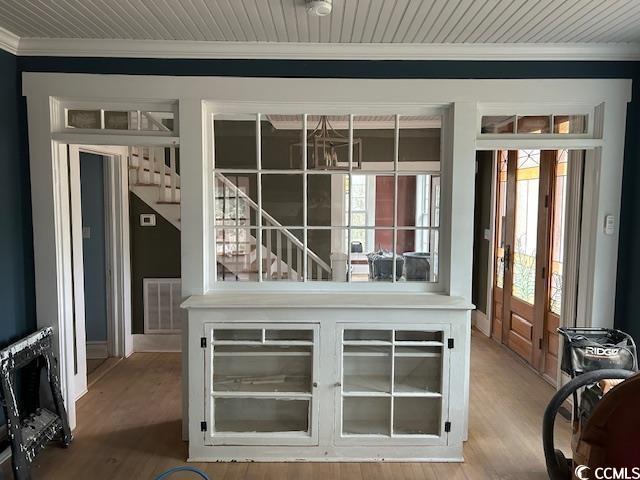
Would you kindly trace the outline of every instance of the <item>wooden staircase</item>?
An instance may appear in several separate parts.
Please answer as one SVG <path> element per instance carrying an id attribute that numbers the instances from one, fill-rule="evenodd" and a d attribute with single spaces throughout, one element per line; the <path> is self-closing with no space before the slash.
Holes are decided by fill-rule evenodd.
<path id="1" fill-rule="evenodd" d="M 293 268 L 303 265 L 304 245 L 295 235 L 263 210 L 262 215 L 262 226 L 270 229 L 263 231 L 264 238 L 259 252 L 263 262 L 259 262 L 256 245 L 260 242 L 250 233 L 256 228 L 244 227 L 246 218 L 241 218 L 237 215 L 225 216 L 225 227 L 237 231 L 241 228 L 246 234 L 246 239 L 242 242 L 228 242 L 217 240 L 218 278 L 226 280 L 257 280 L 261 271 L 263 280 L 279 280 L 302 281 L 303 277 L 302 268 Z M 131 146 L 129 150 L 128 166 L 129 170 L 129 187 L 131 191 L 171 224 L 180 229 L 180 209 L 181 187 L 179 173 L 180 169 L 176 147 Z M 239 203 L 255 218 L 258 214 L 259 207 L 248 195 L 222 174 L 216 173 L 216 190 L 225 189 L 225 198 L 230 198 Z M 332 272 L 330 266 L 315 253 L 307 249 L 307 268 L 308 278 L 330 280 Z M 234 248 L 234 244 L 247 246 L 247 249 Z"/>

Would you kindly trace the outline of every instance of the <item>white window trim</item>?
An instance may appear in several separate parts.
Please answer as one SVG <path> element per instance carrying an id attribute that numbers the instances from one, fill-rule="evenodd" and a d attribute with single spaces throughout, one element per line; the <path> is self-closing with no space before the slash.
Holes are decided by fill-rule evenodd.
<path id="1" fill-rule="evenodd" d="M 221 291 L 251 291 L 257 289 L 269 291 L 341 291 L 345 289 L 356 292 L 378 291 L 446 293 L 446 288 L 441 279 L 446 277 L 439 275 L 436 282 L 345 282 L 308 279 L 307 233 L 315 227 L 307 225 L 307 183 L 306 134 L 303 138 L 302 160 L 303 168 L 282 170 L 262 169 L 261 160 L 261 135 L 260 122 L 265 115 L 282 115 L 291 114 L 291 107 L 285 104 L 257 103 L 248 106 L 242 103 L 215 104 L 211 101 L 207 106 L 208 121 L 213 125 L 215 119 L 238 119 L 246 116 L 246 121 L 256 121 L 256 136 L 257 168 L 243 169 L 215 168 L 215 143 L 214 127 L 207 129 L 208 137 L 207 144 L 212 156 L 213 172 L 235 174 L 240 173 L 257 174 L 257 206 L 262 212 L 261 178 L 262 174 L 300 174 L 303 178 L 303 225 L 282 227 L 300 229 L 303 233 L 303 281 L 271 281 L 263 279 L 262 262 L 258 262 L 258 280 L 237 282 L 218 281 L 217 263 L 215 259 L 216 249 L 211 250 L 214 256 L 210 266 L 208 292 Z M 398 133 L 402 117 L 419 115 L 434 116 L 442 115 L 448 108 L 444 105 L 415 105 L 411 107 L 401 106 L 392 111 L 388 105 L 380 109 L 346 102 L 340 109 L 340 115 L 349 110 L 349 136 L 354 134 L 353 118 L 362 114 L 392 114 L 395 118 L 395 158 L 398 154 Z M 388 171 L 388 166 L 378 170 L 375 163 L 362 168 L 364 172 L 398 177 L 405 174 L 429 173 L 448 161 L 444 156 L 444 151 L 441 147 L 440 161 L 430 162 L 409 162 L 406 170 L 403 162 L 402 171 L 398 171 L 396 157 L 393 171 Z M 327 115 L 336 114 L 337 110 L 301 102 L 294 110 L 295 114 L 303 116 L 298 128 L 308 129 L 308 115 Z M 375 209 L 367 212 L 367 241 L 375 246 Z M 358 175 L 362 170 L 354 170 L 350 150 L 349 167 L 348 171 L 314 171 L 313 175 Z M 375 205 L 375 178 L 372 174 L 367 183 L 367 204 Z M 347 265 L 351 265 L 351 230 L 360 228 L 347 225 L 333 229 L 344 228 L 347 232 Z M 257 229 L 257 244 L 262 245 L 262 215 L 258 215 L 256 224 L 250 227 Z M 439 269 L 448 268 L 448 259 L 441 254 L 439 261 Z M 394 252 L 397 232 L 405 228 L 395 225 L 389 228 L 394 234 Z M 443 122 L 437 121 L 432 124 L 441 127 L 441 142 L 445 136 Z M 209 201 L 208 210 L 216 211 L 213 196 Z M 210 235 L 214 237 L 218 227 L 212 222 Z M 351 202 L 349 202 L 349 217 L 351 213 Z M 441 210 L 443 216 L 447 210 Z"/>

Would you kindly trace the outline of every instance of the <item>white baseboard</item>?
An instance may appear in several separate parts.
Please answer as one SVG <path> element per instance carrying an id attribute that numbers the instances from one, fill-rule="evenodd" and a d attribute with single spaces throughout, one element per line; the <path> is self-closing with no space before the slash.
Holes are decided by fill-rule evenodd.
<path id="1" fill-rule="evenodd" d="M 491 333 L 491 328 L 490 321 L 486 314 L 478 310 L 473 310 L 471 316 L 472 320 L 472 324 L 481 332 L 485 335 L 489 337 Z"/>
<path id="2" fill-rule="evenodd" d="M 86 359 L 100 359 L 108 357 L 108 349 L 106 341 L 86 341 Z"/>
<path id="3" fill-rule="evenodd" d="M 181 335 L 171 334 L 133 334 L 133 352 L 181 352 Z"/>

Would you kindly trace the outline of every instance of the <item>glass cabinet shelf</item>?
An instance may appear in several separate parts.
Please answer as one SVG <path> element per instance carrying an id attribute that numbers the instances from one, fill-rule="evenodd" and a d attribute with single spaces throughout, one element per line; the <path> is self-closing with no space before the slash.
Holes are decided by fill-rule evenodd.
<path id="1" fill-rule="evenodd" d="M 285 444 L 292 438 L 306 438 L 305 442 L 312 442 L 312 426 L 314 421 L 312 405 L 315 401 L 317 327 L 311 326 L 296 328 L 255 328 L 236 325 L 227 327 L 212 325 L 208 334 L 211 341 L 208 351 L 210 356 L 208 362 L 209 410 L 212 421 L 211 437 L 214 444 L 239 444 L 263 441 L 267 444 Z"/>
<path id="2" fill-rule="evenodd" d="M 370 329 L 346 328 L 342 331 L 341 354 L 341 371 L 342 377 L 340 394 L 341 410 L 341 433 L 344 438 L 388 439 L 400 437 L 409 439 L 413 437 L 429 439 L 441 436 L 443 422 L 442 411 L 443 393 L 445 374 L 445 333 L 442 329 L 433 331 L 404 329 Z"/>

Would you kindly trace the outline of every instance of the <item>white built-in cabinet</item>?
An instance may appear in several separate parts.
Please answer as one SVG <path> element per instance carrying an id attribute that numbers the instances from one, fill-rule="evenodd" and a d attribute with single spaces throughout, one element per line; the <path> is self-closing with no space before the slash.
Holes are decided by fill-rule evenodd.
<path id="1" fill-rule="evenodd" d="M 206 401 L 207 426 L 202 428 L 206 433 L 206 445 L 318 445 L 318 401 L 317 394 L 319 361 L 318 334 L 319 325 L 246 323 L 240 325 L 218 324 L 206 324 L 203 345 L 208 345 L 206 357 L 205 382 L 208 397 Z"/>
<path id="2" fill-rule="evenodd" d="M 460 461 L 466 430 L 468 405 L 469 305 L 460 298 L 441 296 L 401 296 L 371 295 L 357 301 L 354 296 L 253 294 L 250 301 L 242 295 L 228 293 L 190 298 L 184 305 L 188 310 L 190 459 L 196 461 L 342 461 L 354 460 Z"/>
<path id="3" fill-rule="evenodd" d="M 340 363 L 340 379 L 336 386 L 336 443 L 356 445 L 413 445 L 420 444 L 439 445 L 446 444 L 448 426 L 447 391 L 449 382 L 448 353 L 449 328 L 445 325 L 432 325 L 428 327 L 411 325 L 397 325 L 392 328 L 388 325 L 356 324 L 339 324 L 336 333 L 338 337 L 336 357 Z"/>

